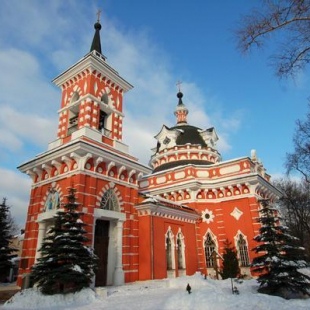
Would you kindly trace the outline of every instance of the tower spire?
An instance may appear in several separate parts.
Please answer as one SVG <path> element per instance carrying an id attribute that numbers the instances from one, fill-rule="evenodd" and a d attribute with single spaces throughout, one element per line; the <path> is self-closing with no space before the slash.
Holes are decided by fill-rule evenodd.
<path id="1" fill-rule="evenodd" d="M 178 90 L 177 96 L 179 99 L 178 104 L 174 113 L 177 119 L 177 124 L 187 124 L 187 120 L 188 110 L 185 105 L 184 105 L 182 100 L 183 94 L 180 89 L 181 82 L 179 81 L 177 84 L 178 88 L 179 92 Z"/>
<path id="2" fill-rule="evenodd" d="M 97 21 L 94 25 L 95 32 L 94 36 L 90 50 L 91 53 L 94 50 L 101 54 L 102 54 L 100 38 L 100 32 L 101 28 L 100 19 L 101 10 L 98 10 L 97 15 Z"/>

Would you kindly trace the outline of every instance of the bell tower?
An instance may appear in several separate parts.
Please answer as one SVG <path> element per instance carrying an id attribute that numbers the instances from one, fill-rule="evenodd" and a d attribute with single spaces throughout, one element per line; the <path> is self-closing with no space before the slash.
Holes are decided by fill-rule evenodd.
<path id="1" fill-rule="evenodd" d="M 57 77 L 53 81 L 62 91 L 58 125 L 57 140 L 49 145 L 49 150 L 79 138 L 84 139 L 91 139 L 101 143 L 107 144 L 117 149 L 125 150 L 127 148 L 122 144 L 123 102 L 123 94 L 134 87 L 123 79 L 118 72 L 108 65 L 105 57 L 101 51 L 100 33 L 101 25 L 99 20 L 94 24 L 95 32 L 91 47 L 90 52 L 75 64 Z"/>
<path id="2" fill-rule="evenodd" d="M 75 187 L 77 200 L 83 213 L 83 222 L 88 224 L 87 228 L 90 244 L 99 258 L 99 264 L 95 285 L 119 285 L 123 283 L 138 280 L 136 264 L 138 260 L 138 250 L 123 246 L 123 242 L 130 244 L 138 241 L 137 220 L 137 212 L 132 208 L 138 201 L 138 181 L 141 176 L 150 172 L 149 168 L 139 163 L 137 159 L 129 154 L 128 146 L 122 142 L 123 124 L 123 95 L 133 87 L 108 64 L 101 50 L 100 32 L 101 26 L 99 18 L 94 26 L 95 32 L 89 53 L 57 77 L 53 81 L 61 90 L 61 99 L 57 137 L 55 141 L 49 143 L 47 151 L 22 164 L 18 169 L 32 178 L 32 184 L 25 228 L 25 235 L 17 285 L 21 286 L 32 266 L 40 256 L 40 249 L 45 236 L 53 222 L 54 216 L 66 200 L 68 188 Z"/>

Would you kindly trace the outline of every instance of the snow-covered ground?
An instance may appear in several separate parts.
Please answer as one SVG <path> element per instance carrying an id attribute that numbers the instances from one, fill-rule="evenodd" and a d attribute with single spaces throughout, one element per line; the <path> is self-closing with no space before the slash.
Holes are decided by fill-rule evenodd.
<path id="1" fill-rule="evenodd" d="M 96 309 L 131 310 L 142 310 L 146 309 L 151 310 L 160 310 L 169 309 L 173 310 L 184 309 L 206 310 L 210 309 L 215 310 L 229 310 L 234 309 L 243 310 L 289 310 L 310 309 L 310 299 L 304 299 L 286 300 L 279 297 L 274 297 L 257 293 L 258 286 L 256 280 L 245 280 L 241 283 L 234 283 L 238 288 L 240 295 L 233 295 L 231 292 L 231 280 L 219 280 L 205 279 L 199 274 L 194 274 L 196 275 L 177 278 L 151 281 L 139 282 L 122 286 L 104 288 L 96 294 L 90 289 L 85 289 L 80 292 L 75 294 L 47 296 L 42 295 L 34 289 L 29 289 L 18 293 L 8 302 L 0 308 L 5 309 L 43 309 L 47 310 L 72 309 L 98 310 Z M 192 289 L 192 293 L 188 295 L 186 288 L 188 282 Z"/>

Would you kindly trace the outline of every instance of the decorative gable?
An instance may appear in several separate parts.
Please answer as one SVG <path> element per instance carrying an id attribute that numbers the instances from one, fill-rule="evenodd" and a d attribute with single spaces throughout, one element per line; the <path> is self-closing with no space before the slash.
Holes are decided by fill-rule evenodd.
<path id="1" fill-rule="evenodd" d="M 159 152 L 163 150 L 163 149 L 170 148 L 174 147 L 176 144 L 176 140 L 179 135 L 180 135 L 181 131 L 182 130 L 174 129 L 172 130 L 167 127 L 164 125 L 163 125 L 161 130 L 155 137 L 157 140 L 158 141 L 157 148 L 156 152 Z"/>
<path id="2" fill-rule="evenodd" d="M 216 142 L 218 141 L 218 136 L 216 132 L 214 127 L 211 127 L 211 128 L 199 131 L 201 136 L 204 140 L 207 145 L 213 148 L 214 147 L 216 146 Z"/>

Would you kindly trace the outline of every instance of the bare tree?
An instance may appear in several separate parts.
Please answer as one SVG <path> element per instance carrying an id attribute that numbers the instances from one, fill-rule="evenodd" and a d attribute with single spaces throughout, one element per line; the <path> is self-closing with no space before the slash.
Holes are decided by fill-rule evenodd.
<path id="1" fill-rule="evenodd" d="M 276 68 L 276 72 L 279 77 L 293 76 L 299 71 L 303 69 L 310 61 L 310 0 L 262 0 L 262 5 L 259 9 L 255 9 L 248 15 L 244 16 L 241 20 L 241 27 L 236 31 L 238 40 L 238 47 L 243 52 L 247 52 L 253 47 L 260 47 L 271 37 L 279 39 L 277 54 L 272 57 L 272 63 Z"/>
<path id="2" fill-rule="evenodd" d="M 309 259 L 310 255 L 310 184 L 304 181 L 293 181 L 289 179 L 281 179 L 274 181 L 274 185 L 282 191 L 283 195 L 278 203 L 282 214 L 282 219 L 289 228 L 292 234 L 298 238 L 302 246 L 306 249 L 306 253 Z"/>
<path id="3" fill-rule="evenodd" d="M 308 112 L 305 120 L 296 120 L 296 126 L 294 136 L 293 138 L 294 150 L 292 153 L 286 153 L 286 160 L 285 164 L 287 169 L 287 173 L 294 171 L 298 172 L 302 175 L 306 182 L 310 183 L 310 112 Z M 310 102 L 308 105 L 310 111 Z"/>
<path id="4" fill-rule="evenodd" d="M 19 226 L 15 221 L 11 214 L 8 215 L 8 219 L 10 226 L 10 232 L 12 235 L 16 235 L 20 233 L 21 232 L 21 228 Z"/>

